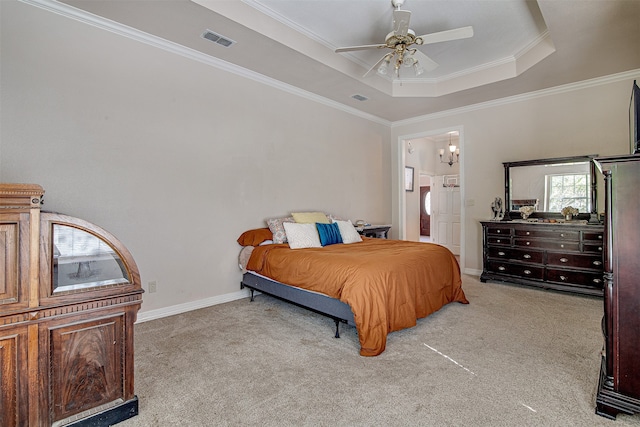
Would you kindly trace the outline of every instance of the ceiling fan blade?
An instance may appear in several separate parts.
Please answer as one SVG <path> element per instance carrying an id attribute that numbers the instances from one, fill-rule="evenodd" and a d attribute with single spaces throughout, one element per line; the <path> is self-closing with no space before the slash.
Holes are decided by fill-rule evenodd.
<path id="1" fill-rule="evenodd" d="M 393 24 L 394 34 L 399 35 L 406 36 L 409 30 L 409 26 L 411 13 L 410 11 L 396 9 L 393 12 Z"/>
<path id="2" fill-rule="evenodd" d="M 367 77 L 375 70 L 379 67 L 382 62 L 386 59 L 389 54 L 385 54 L 380 60 L 363 75 L 363 78 Z"/>
<path id="3" fill-rule="evenodd" d="M 469 38 L 473 36 L 473 26 L 468 26 L 455 29 L 438 32 L 424 35 L 417 37 L 423 40 L 423 44 L 429 44 L 460 39 Z"/>
<path id="4" fill-rule="evenodd" d="M 379 48 L 383 48 L 387 46 L 384 44 L 377 44 L 375 45 L 369 45 L 355 46 L 339 48 L 335 49 L 336 53 L 352 51 L 370 49 Z"/>
<path id="5" fill-rule="evenodd" d="M 440 65 L 426 55 L 418 50 L 412 55 L 414 59 L 418 61 L 419 65 L 427 72 L 431 71 L 437 68 Z"/>

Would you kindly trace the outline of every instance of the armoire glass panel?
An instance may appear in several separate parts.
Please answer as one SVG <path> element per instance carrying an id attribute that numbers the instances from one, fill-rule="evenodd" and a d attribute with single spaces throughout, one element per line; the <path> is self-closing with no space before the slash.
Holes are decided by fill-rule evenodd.
<path id="1" fill-rule="evenodd" d="M 53 224 L 53 275 L 52 279 L 53 293 L 84 290 L 90 288 L 116 285 L 128 283 L 129 279 L 128 273 L 120 257 L 107 242 L 92 234 L 80 229 L 64 225 Z"/>

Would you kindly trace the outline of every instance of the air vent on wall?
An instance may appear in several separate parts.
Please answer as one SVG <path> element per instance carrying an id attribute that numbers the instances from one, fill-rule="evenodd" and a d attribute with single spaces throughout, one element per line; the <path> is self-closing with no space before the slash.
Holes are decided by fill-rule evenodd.
<path id="1" fill-rule="evenodd" d="M 356 95 L 352 95 L 352 98 L 357 100 L 360 101 L 364 101 L 368 100 L 368 98 L 364 96 L 359 94 L 354 94 Z"/>
<path id="2" fill-rule="evenodd" d="M 210 30 L 206 30 L 202 35 L 203 38 L 207 39 L 227 48 L 236 43 L 236 42 L 232 40 L 214 32 Z"/>

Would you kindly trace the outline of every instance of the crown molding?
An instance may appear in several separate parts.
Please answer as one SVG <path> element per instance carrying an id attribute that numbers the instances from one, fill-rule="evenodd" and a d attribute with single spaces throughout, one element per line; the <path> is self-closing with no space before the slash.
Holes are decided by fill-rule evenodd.
<path id="1" fill-rule="evenodd" d="M 257 82 L 347 113 L 385 126 L 390 127 L 391 122 L 377 116 L 369 114 L 343 104 L 304 90 L 220 59 L 210 56 L 198 51 L 139 30 L 54 0 L 19 0 L 22 2 L 92 26 L 181 56 Z"/>
<path id="2" fill-rule="evenodd" d="M 401 120 L 393 122 L 390 126 L 393 128 L 451 116 L 494 107 L 560 94 L 608 84 L 626 80 L 637 79 L 640 75 L 640 69 L 637 69 L 629 71 L 615 74 L 572 83 L 541 90 L 498 99 L 457 108 Z"/>

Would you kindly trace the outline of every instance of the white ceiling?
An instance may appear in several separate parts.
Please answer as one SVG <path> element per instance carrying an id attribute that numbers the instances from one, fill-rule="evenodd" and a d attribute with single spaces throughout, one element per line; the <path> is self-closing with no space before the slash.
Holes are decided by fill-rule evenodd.
<path id="1" fill-rule="evenodd" d="M 475 33 L 472 38 L 427 45 L 419 49 L 440 65 L 416 79 L 411 73 L 402 74 L 399 80 L 373 74 L 366 78 L 361 77 L 385 54 L 380 50 L 334 53 L 336 47 L 383 43 L 386 35 L 392 28 L 393 8 L 389 0 L 63 0 L 67 4 L 184 46 L 391 122 L 450 109 L 619 73 L 640 69 L 640 0 L 407 0 L 401 9 L 411 11 L 410 27 L 419 35 L 472 25 Z M 211 30 L 235 41 L 231 48 L 225 48 L 201 37 L 205 30 Z M 356 93 L 369 99 L 360 102 L 351 97 Z"/>

